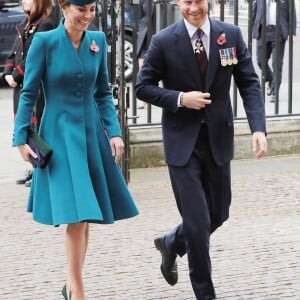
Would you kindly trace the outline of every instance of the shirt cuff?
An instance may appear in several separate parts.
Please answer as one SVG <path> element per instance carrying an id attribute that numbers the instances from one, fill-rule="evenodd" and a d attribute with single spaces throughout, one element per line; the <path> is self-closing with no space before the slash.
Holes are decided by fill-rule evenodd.
<path id="1" fill-rule="evenodd" d="M 180 99 L 181 101 L 181 96 L 183 93 L 184 92 L 180 92 L 178 96 L 177 103 L 177 107 L 183 107 L 183 105 L 181 105 L 180 101 L 181 103 Z"/>

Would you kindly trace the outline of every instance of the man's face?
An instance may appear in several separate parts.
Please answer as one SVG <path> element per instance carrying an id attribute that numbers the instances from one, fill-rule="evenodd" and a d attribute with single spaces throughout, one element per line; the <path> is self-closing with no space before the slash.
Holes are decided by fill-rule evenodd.
<path id="1" fill-rule="evenodd" d="M 197 27 L 199 27 L 203 24 L 207 17 L 208 13 L 208 6 L 209 0 L 177 0 L 177 5 L 179 6 L 182 16 L 191 24 Z"/>

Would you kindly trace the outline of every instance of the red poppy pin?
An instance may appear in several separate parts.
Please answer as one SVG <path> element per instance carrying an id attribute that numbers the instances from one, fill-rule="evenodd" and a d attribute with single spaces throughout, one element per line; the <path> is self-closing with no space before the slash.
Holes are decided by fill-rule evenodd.
<path id="1" fill-rule="evenodd" d="M 217 41 L 218 46 L 219 45 L 222 45 L 226 43 L 227 42 L 225 33 L 223 31 L 218 38 Z"/>
<path id="2" fill-rule="evenodd" d="M 90 47 L 91 51 L 95 52 L 95 53 L 99 51 L 99 47 L 93 39 L 91 46 Z"/>

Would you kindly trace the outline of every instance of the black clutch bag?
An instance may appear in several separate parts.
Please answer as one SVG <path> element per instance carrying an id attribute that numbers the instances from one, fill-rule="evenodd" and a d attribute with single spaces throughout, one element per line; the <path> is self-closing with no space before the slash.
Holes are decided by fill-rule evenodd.
<path id="1" fill-rule="evenodd" d="M 29 128 L 27 134 L 27 143 L 31 148 L 37 155 L 37 158 L 30 156 L 30 161 L 34 168 L 45 168 L 47 165 L 51 157 L 53 151 L 52 150 L 49 146 L 33 129 Z"/>

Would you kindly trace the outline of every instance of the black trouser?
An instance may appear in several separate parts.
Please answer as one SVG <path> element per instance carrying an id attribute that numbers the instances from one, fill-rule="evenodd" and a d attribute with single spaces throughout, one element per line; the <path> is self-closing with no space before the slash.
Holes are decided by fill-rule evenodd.
<path id="1" fill-rule="evenodd" d="M 265 82 L 267 82 L 271 91 L 271 94 L 275 95 L 275 78 L 274 73 L 278 72 L 278 92 L 282 79 L 283 57 L 284 57 L 285 43 L 286 41 L 281 37 L 279 41 L 277 47 L 276 36 L 276 31 L 275 27 L 266 27 L 266 40 L 264 44 L 261 37 L 257 40 L 257 54 L 256 52 L 258 66 L 262 69 L 262 51 L 263 47 L 266 47 L 266 71 Z M 268 62 L 272 55 L 272 70 Z M 278 51 L 278 61 L 276 61 L 276 51 Z"/>
<path id="2" fill-rule="evenodd" d="M 167 248 L 170 252 L 182 256 L 187 252 L 189 265 L 191 283 L 195 294 L 198 300 L 206 300 L 215 298 L 215 293 L 211 277 L 211 265 L 209 253 L 210 238 L 210 234 L 224 222 L 228 217 L 231 198 L 230 163 L 222 166 L 217 166 L 213 160 L 209 146 L 207 129 L 207 125 L 202 125 L 196 147 L 187 165 L 183 167 L 177 167 L 169 166 L 169 171 L 172 185 L 178 208 L 182 217 L 182 223 L 165 236 L 165 243 Z"/>

